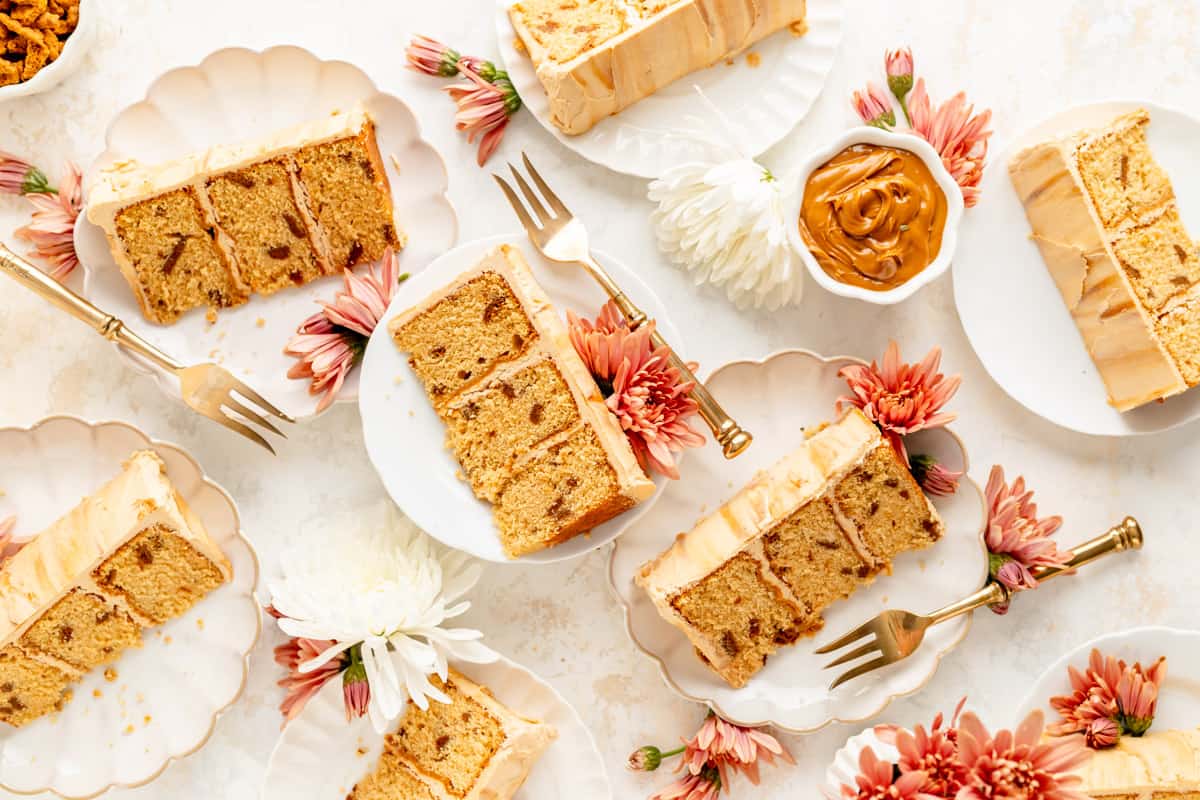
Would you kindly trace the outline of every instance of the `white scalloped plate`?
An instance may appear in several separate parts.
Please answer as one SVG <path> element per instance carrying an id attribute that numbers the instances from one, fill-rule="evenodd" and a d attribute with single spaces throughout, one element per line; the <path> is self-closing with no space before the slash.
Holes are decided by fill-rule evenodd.
<path id="1" fill-rule="evenodd" d="M 692 120 L 703 120 L 711 129 L 715 124 L 696 96 L 696 86 L 710 99 L 728 120 L 732 142 L 753 158 L 777 143 L 806 116 L 821 91 L 835 60 L 842 36 L 843 0 L 808 0 L 807 31 L 801 38 L 784 29 L 748 48 L 758 56 L 757 66 L 751 66 L 745 54 L 686 76 L 575 137 L 566 135 L 551 122 L 547 97 L 528 56 L 516 48 L 516 37 L 506 12 L 515 0 L 497 0 L 495 22 L 502 60 L 527 109 L 562 144 L 588 160 L 618 172 L 648 178 L 658 177 L 669 167 L 705 157 L 702 143 L 675 135 Z"/>
<path id="2" fill-rule="evenodd" d="M 270 758 L 261 796 L 263 800 L 344 800 L 357 782 L 373 770 L 382 750 L 383 739 L 365 717 L 346 722 L 340 681 L 329 681 L 298 716 L 287 725 Z M 554 725 L 558 736 L 536 763 L 514 800 L 540 800 L 544 798 L 579 798 L 583 800 L 608 800 L 613 794 L 597 745 L 576 711 L 548 684 L 523 667 L 503 657 L 491 664 L 454 664 L 455 668 L 493 692 L 495 697 L 519 715 Z M 399 718 L 390 727 L 392 731 L 399 726 Z"/>
<path id="3" fill-rule="evenodd" d="M 503 552 L 489 505 L 475 497 L 468 484 L 459 478 L 460 466 L 445 445 L 445 428 L 430 404 L 420 382 L 386 330 L 390 320 L 476 264 L 488 251 L 507 242 L 521 250 L 537 279 L 562 316 L 568 308 L 581 316 L 594 317 L 608 297 L 583 268 L 551 263 L 539 255 L 522 235 L 505 235 L 468 242 L 443 255 L 420 274 L 403 283 L 368 346 L 361 369 L 360 409 L 366 449 L 391 498 L 419 527 L 444 544 L 486 560 L 501 563 L 550 563 L 580 556 L 613 540 L 652 506 L 669 480 L 656 474 L 657 492 L 643 503 L 596 528 L 559 545 L 512 560 Z M 661 302 L 633 271 L 599 251 L 594 254 L 625 292 L 654 320 L 667 342 L 677 343 L 681 340 Z M 679 348 L 686 357 L 696 358 L 683 347 Z"/>
<path id="4" fill-rule="evenodd" d="M 183 616 L 143 634 L 143 648 L 127 650 L 113 666 L 117 678 L 107 682 L 103 670 L 94 670 L 73 686 L 74 697 L 61 711 L 17 729 L 0 725 L 0 788 L 24 795 L 48 790 L 65 797 L 90 797 L 114 786 L 137 786 L 155 779 L 171 760 L 193 753 L 208 741 L 219 715 L 239 697 L 246 681 L 249 655 L 260 634 L 260 611 L 254 593 L 259 568 L 253 548 L 240 531 L 236 506 L 226 492 L 206 476 L 193 458 L 175 445 L 153 440 L 127 423 L 115 422 L 90 423 L 74 417 L 55 415 L 29 428 L 0 428 L 0 519 L 16 514 L 18 541 L 43 529 L 119 472 L 121 462 L 138 449 L 152 449 L 162 457 L 174 484 L 234 566 L 234 580 L 212 592 Z"/>
<path id="5" fill-rule="evenodd" d="M 400 258 L 401 272 L 416 273 L 457 241 L 457 218 L 446 193 L 448 181 L 444 160 L 422 137 L 416 115 L 400 98 L 381 92 L 363 70 L 345 62 L 321 60 L 307 50 L 283 45 L 260 52 L 237 48 L 216 51 L 196 66 L 171 70 L 151 84 L 145 99 L 119 112 L 106 134 L 106 149 L 88 169 L 84 189 L 90 188 L 101 168 L 118 160 L 134 158 L 147 164 L 172 159 L 219 144 L 241 142 L 363 102 L 376 122 L 377 138 L 391 187 L 397 223 L 409 236 Z M 343 284 L 341 276 L 332 276 L 219 312 L 217 323 L 208 324 L 204 309 L 193 310 L 169 327 L 145 321 L 134 295 L 114 263 L 102 230 L 86 221 L 86 212 L 76 230 L 76 245 L 84 271 L 83 295 L 102 309 L 122 319 L 145 338 L 184 363 L 214 362 L 224 365 L 298 420 L 314 415 L 319 398 L 309 394 L 307 380 L 288 379 L 286 372 L 297 361 L 281 352 L 299 324 L 317 310 L 316 300 L 332 300 Z M 135 366 L 154 375 L 166 394 L 179 398 L 178 381 L 129 355 Z M 357 398 L 357 375 L 352 373 L 338 396 L 339 401 L 350 402 Z"/>
<path id="6" fill-rule="evenodd" d="M 793 733 L 810 733 L 830 723 L 863 721 L 880 713 L 894 698 L 918 691 L 933 677 L 941 658 L 965 637 L 970 625 L 969 614 L 932 629 L 917 653 L 904 661 L 849 682 L 832 692 L 827 688 L 839 671 L 821 669 L 833 657 L 815 655 L 812 650 L 886 609 L 932 610 L 976 591 L 987 577 L 987 557 L 982 541 L 985 511 L 980 488 L 965 477 L 954 497 L 933 499 L 948 533 L 931 549 L 902 555 L 895 560 L 893 572 L 825 611 L 826 627 L 817 636 L 778 651 L 745 688 L 733 689 L 700 662 L 686 637 L 662 619 L 644 591 L 632 582 L 637 570 L 668 547 L 677 534 L 714 509 L 761 470 L 766 469 L 801 443 L 805 428 L 833 418 L 836 399 L 846 391 L 846 383 L 836 375 L 844 365 L 863 362 L 847 357 L 825 358 L 804 350 L 778 352 L 763 361 L 738 361 L 722 366 L 705 383 L 735 418 L 757 435 L 751 449 L 734 461 L 726 461 L 715 447 L 699 450 L 681 467 L 681 480 L 670 483 L 657 504 L 634 522 L 614 547 L 610 563 L 610 585 L 624 609 L 627 630 L 635 645 L 657 663 L 666 684 L 684 698 L 707 704 L 725 718 L 745 725 L 771 724 Z M 908 439 L 910 452 L 932 454 L 951 469 L 967 470 L 967 455 L 960 440 L 945 428 L 921 432 Z"/>

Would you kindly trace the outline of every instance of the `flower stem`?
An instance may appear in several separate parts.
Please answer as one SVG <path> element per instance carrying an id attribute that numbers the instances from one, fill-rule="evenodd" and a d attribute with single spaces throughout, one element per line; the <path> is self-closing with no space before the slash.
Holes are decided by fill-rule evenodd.
<path id="1" fill-rule="evenodd" d="M 664 758 L 669 758 L 678 755 L 682 753 L 686 750 L 686 746 L 681 746 L 677 748 L 672 750 L 662 752 L 661 755 Z"/>

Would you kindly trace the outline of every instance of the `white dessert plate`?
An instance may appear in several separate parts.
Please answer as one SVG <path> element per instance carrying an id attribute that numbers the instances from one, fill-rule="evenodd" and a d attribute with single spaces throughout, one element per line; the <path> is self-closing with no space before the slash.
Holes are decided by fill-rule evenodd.
<path id="1" fill-rule="evenodd" d="M 357 782 L 372 772 L 382 751 L 384 738 L 365 717 L 346 722 L 340 680 L 329 681 L 294 720 L 287 724 L 269 760 L 261 796 L 262 800 L 291 800 L 302 797 L 312 800 L 344 800 Z M 456 669 L 486 688 L 518 715 L 547 723 L 555 727 L 558 735 L 534 766 L 514 800 L 575 797 L 590 800 L 609 800 L 612 795 L 609 780 L 594 739 L 574 709 L 551 686 L 521 666 L 503 657 L 490 664 L 452 664 Z M 399 719 L 392 724 L 391 731 L 398 727 Z"/>
<path id="2" fill-rule="evenodd" d="M 700 124 L 709 129 L 716 124 L 695 94 L 698 87 L 728 120 L 730 139 L 752 158 L 776 144 L 805 117 L 821 91 L 836 58 L 842 36 L 843 0 L 809 0 L 806 19 L 807 31 L 800 37 L 785 29 L 750 47 L 747 52 L 686 76 L 615 115 L 601 121 L 583 135 L 567 136 L 550 121 L 548 99 L 527 54 L 517 49 L 517 38 L 506 12 L 515 0 L 497 0 L 495 23 L 502 60 L 527 109 L 561 143 L 584 158 L 618 172 L 648 178 L 659 177 L 668 167 L 704 158 L 703 144 L 688 137 L 678 137 L 679 130 Z"/>
<path id="3" fill-rule="evenodd" d="M 968 338 L 987 371 L 1010 396 L 1032 412 L 1064 428 L 1091 435 L 1124 436 L 1163 431 L 1200 418 L 1200 392 L 1190 392 L 1122 414 L 1108 404 L 1105 388 L 1075 325 L 1033 241 L 1024 210 L 1008 178 L 1008 163 L 1020 149 L 1078 129 L 1103 124 L 1124 113 L 1145 107 L 1152 117 L 1147 133 L 1154 155 L 1171 176 L 1185 226 L 1200 233 L 1200 164 L 1195 157 L 1195 143 L 1200 137 L 1200 119 L 1151 102 L 1106 102 L 1074 107 L 1030 128 L 996 151 L 985 171 L 979 204 L 964 215 L 952 274 L 958 311 Z"/>
<path id="4" fill-rule="evenodd" d="M 1071 694 L 1067 666 L 1083 669 L 1087 665 L 1092 649 L 1097 648 L 1106 655 L 1111 655 L 1131 663 L 1137 661 L 1147 666 L 1163 655 L 1167 660 L 1167 677 L 1161 688 L 1154 723 L 1154 730 L 1193 729 L 1200 718 L 1200 632 L 1157 626 L 1130 629 L 1105 635 L 1080 645 L 1057 660 L 1036 679 L 1027 695 L 1018 707 L 1010 724 L 1014 725 L 1035 709 L 1044 710 L 1048 724 L 1060 718 L 1048 701 L 1053 696 Z"/>
<path id="5" fill-rule="evenodd" d="M 222 144 L 244 141 L 362 102 L 374 118 L 379 147 L 391 187 L 397 225 L 408 235 L 408 244 L 400 253 L 400 271 L 414 273 L 457 242 L 457 217 L 446 194 L 448 173 L 440 154 L 422 137 L 415 113 L 399 98 L 381 92 L 363 70 L 345 62 L 321 60 L 307 50 L 283 45 L 260 52 L 237 48 L 216 51 L 196 66 L 173 69 L 156 80 L 141 101 L 121 111 L 107 128 L 106 149 L 90 167 L 85 178 L 85 199 L 100 169 L 114 162 L 134 158 L 150 165 Z M 155 325 L 143 317 L 135 297 L 114 262 L 102 230 L 86 221 L 86 209 L 76 230 L 76 245 L 84 270 L 83 295 L 102 309 L 118 317 L 152 343 L 183 363 L 220 363 L 297 419 L 314 416 L 319 397 L 310 394 L 308 380 L 287 378 L 287 372 L 297 361 L 282 351 L 302 321 L 318 310 L 317 300 L 331 301 L 344 283 L 341 276 L 332 276 L 266 297 L 256 296 L 240 307 L 220 311 L 215 324 L 208 323 L 204 309 L 195 309 L 170 326 Z M 129 361 L 153 375 L 166 393 L 179 398 L 178 381 L 130 355 Z M 353 372 L 340 392 L 339 401 L 353 401 L 357 395 L 357 377 Z"/>
<path id="6" fill-rule="evenodd" d="M 779 352 L 763 361 L 737 361 L 720 367 L 705 383 L 733 416 L 757 435 L 751 448 L 735 461 L 726 461 L 715 447 L 699 450 L 681 467 L 681 479 L 668 485 L 658 503 L 633 523 L 613 549 L 610 564 L 610 585 L 624 609 L 627 630 L 635 645 L 656 662 L 667 685 L 686 699 L 706 703 L 724 718 L 746 725 L 771 724 L 793 733 L 810 733 L 832 722 L 855 722 L 873 717 L 897 697 L 917 691 L 933 676 L 941 658 L 964 638 L 971 622 L 968 615 L 929 630 L 922 647 L 910 658 L 847 683 L 832 692 L 827 688 L 840 671 L 821 669 L 833 657 L 815 655 L 813 650 L 888 608 L 927 612 L 978 590 L 986 578 L 987 558 L 981 539 L 985 520 L 982 492 L 965 477 L 954 497 L 932 499 L 946 525 L 946 536 L 929 550 L 901 555 L 894 563 L 894 572 L 826 610 L 824 631 L 774 653 L 766 667 L 741 689 L 733 689 L 699 660 L 686 636 L 662 619 L 646 593 L 634 584 L 634 575 L 701 517 L 712 512 L 758 472 L 769 467 L 804 441 L 804 428 L 835 418 L 835 400 L 846 391 L 846 383 L 836 375 L 844 365 L 863 362 L 848 357 L 826 358 L 801 350 Z M 958 437 L 943 428 L 917 434 L 908 440 L 910 452 L 932 454 L 951 469 L 967 470 L 967 455 Z"/>
<path id="7" fill-rule="evenodd" d="M 245 685 L 249 655 L 260 633 L 260 609 L 254 595 L 259 569 L 254 549 L 240 531 L 237 507 L 226 492 L 205 475 L 193 458 L 175 445 L 153 440 L 129 424 L 115 422 L 90 423 L 74 417 L 55 415 L 29 428 L 0 428 L 0 520 L 16 514 L 18 542 L 36 534 L 120 472 L 121 463 L 137 449 L 153 449 L 166 463 L 170 479 L 229 559 L 234 571 L 233 581 L 213 591 L 185 615 L 143 634 L 143 648 L 127 650 L 113 666 L 110 681 L 104 669 L 94 670 L 73 686 L 73 697 L 61 711 L 18 728 L 0 725 L 0 788 L 21 794 L 49 791 L 68 798 L 91 797 L 113 786 L 137 786 L 155 779 L 171 761 L 194 752 L 207 742 L 221 713 L 239 697 Z"/>
<path id="8" fill-rule="evenodd" d="M 442 543 L 491 562 L 514 563 L 503 551 L 492 517 L 491 505 L 476 498 L 468 484 L 459 477 L 460 466 L 445 445 L 445 430 L 406 358 L 395 346 L 386 328 L 391 319 L 475 265 L 492 249 L 506 242 L 520 249 L 542 287 L 562 316 L 568 308 L 580 316 L 594 318 L 608 297 L 582 268 L 547 262 L 521 235 L 504 235 L 465 243 L 434 261 L 426 270 L 404 282 L 370 341 L 363 361 L 359 403 L 367 452 L 393 500 L 415 524 Z M 553 547 L 520 557 L 516 562 L 549 563 L 580 556 L 613 540 L 656 501 L 668 479 L 654 475 L 657 491 L 643 503 L 585 534 Z M 661 302 L 634 272 L 603 253 L 594 253 L 620 287 L 654 320 L 665 339 L 687 353 Z"/>

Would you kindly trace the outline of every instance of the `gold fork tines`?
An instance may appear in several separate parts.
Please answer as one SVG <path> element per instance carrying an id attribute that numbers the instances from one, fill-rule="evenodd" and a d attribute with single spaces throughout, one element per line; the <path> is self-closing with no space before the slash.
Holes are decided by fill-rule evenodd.
<path id="1" fill-rule="evenodd" d="M 283 422 L 294 423 L 293 419 L 227 370 L 215 364 L 184 366 L 126 327 L 121 320 L 102 311 L 0 244 L 0 269 L 54 305 L 88 324 L 107 339 L 147 360 L 179 378 L 182 399 L 190 408 L 249 439 L 274 454 L 272 445 L 247 422 L 283 438 L 285 434 L 263 414 Z"/>
<path id="2" fill-rule="evenodd" d="M 628 297 L 591 255 L 587 231 L 581 221 L 573 215 L 532 164 L 527 154 L 521 153 L 529 180 L 513 165 L 508 165 L 520 193 L 500 175 L 493 175 L 534 245 L 547 259 L 560 263 L 582 266 L 613 300 L 632 328 L 636 328 L 647 321 L 647 316 Z M 669 348 L 671 363 L 684 381 L 695 383 L 691 395 L 696 402 L 701 415 L 712 431 L 727 458 L 736 457 L 749 446 L 753 437 L 733 420 L 673 349 Z M 656 349 L 667 344 L 662 336 L 655 330 L 650 338 Z"/>
<path id="3" fill-rule="evenodd" d="M 829 654 L 859 642 L 860 646 L 844 654 L 826 665 L 825 669 L 841 666 L 869 656 L 873 658 L 852 668 L 838 677 L 830 686 L 830 690 L 867 673 L 907 658 L 919 647 L 928 628 L 983 606 L 1006 602 L 1010 599 L 1010 592 L 1002 584 L 993 582 L 967 597 L 924 616 L 901 610 L 885 611 L 841 637 L 816 650 L 816 654 Z M 1141 549 L 1143 542 L 1143 530 L 1134 518 L 1128 517 L 1104 534 L 1083 544 L 1071 551 L 1071 557 L 1063 568 L 1034 568 L 1032 573 L 1039 583 L 1073 571 L 1090 562 L 1113 553 Z"/>

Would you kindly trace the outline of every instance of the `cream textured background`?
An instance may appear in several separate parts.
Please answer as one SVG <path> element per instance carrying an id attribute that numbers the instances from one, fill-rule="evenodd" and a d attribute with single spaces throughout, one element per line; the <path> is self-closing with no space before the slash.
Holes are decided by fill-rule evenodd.
<path id="1" fill-rule="evenodd" d="M 642 272 L 667 303 L 685 337 L 684 353 L 707 367 L 792 346 L 872 357 L 896 336 L 910 358 L 941 342 L 947 368 L 964 373 L 965 386 L 953 403 L 980 482 L 994 461 L 1025 474 L 1036 488 L 1043 510 L 1065 515 L 1065 544 L 1089 538 L 1126 513 L 1138 514 L 1147 532 L 1148 548 L 1020 598 L 1006 619 L 982 614 L 965 644 L 948 658 L 925 692 L 889 707 L 882 718 L 907 723 L 925 720 L 967 693 L 989 724 L 1006 724 L 1029 681 L 1065 649 L 1104 632 L 1139 624 L 1193 625 L 1199 609 L 1192 555 L 1199 427 L 1126 442 L 1086 438 L 1057 429 L 1024 411 L 990 382 L 965 339 L 954 310 L 949 276 L 904 305 L 883 311 L 832 298 L 812 285 L 802 309 L 773 314 L 740 314 L 711 290 L 698 291 L 657 254 L 646 218 L 645 183 L 584 164 L 554 142 L 532 119 L 521 117 L 511 128 L 492 168 L 527 148 L 590 227 L 596 244 Z M 151 80 L 169 67 L 191 64 L 224 45 L 300 44 L 327 58 L 351 59 L 416 108 L 425 131 L 450 163 L 450 194 L 461 215 L 461 241 L 514 229 L 487 172 L 474 166 L 474 150 L 450 128 L 451 107 L 434 82 L 403 70 L 403 48 L 412 32 L 427 32 L 475 55 L 495 55 L 491 0 L 360 0 L 342 5 L 322 0 L 96 0 L 106 11 L 97 40 L 81 71 L 51 94 L 1 105 L 2 148 L 26 155 L 56 174 L 63 156 L 86 163 L 102 149 L 103 128 L 116 111 L 140 98 Z M 937 100 L 963 87 L 976 102 L 995 109 L 996 144 L 1067 104 L 1116 97 L 1140 97 L 1180 107 L 1200 106 L 1200 5 L 1194 0 L 1016 0 L 993 2 L 848 0 L 844 46 L 827 88 L 809 118 L 764 161 L 779 170 L 853 120 L 846 95 L 868 77 L 877 78 L 883 48 L 909 42 Z M 150 381 L 131 372 L 103 340 L 12 284 L 0 280 L 0 424 L 28 424 L 56 412 L 126 420 L 190 450 L 239 502 L 245 530 L 256 544 L 268 575 L 278 548 L 303 524 L 330 510 L 376 501 L 383 492 L 364 455 L 356 408 L 342 406 L 292 435 L 275 460 L 165 399 Z M 636 776 L 621 769 L 626 752 L 647 741 L 666 745 L 695 729 L 702 711 L 668 693 L 651 663 L 630 645 L 606 585 L 606 552 L 543 568 L 493 567 L 477 589 L 469 622 L 487 632 L 489 642 L 547 678 L 578 708 L 599 741 L 619 799 L 644 797 L 669 780 L 668 775 Z M 114 793 L 121 798 L 254 798 L 279 725 L 270 632 L 258 648 L 247 694 L 221 722 L 210 744 L 141 790 Z M 768 770 L 762 788 L 734 785 L 736 797 L 811 797 L 834 750 L 861 726 L 837 726 L 810 737 L 787 739 L 800 764 L 792 770 Z M 27 215 L 24 201 L 0 199 L 0 234 L 7 236 Z"/>

